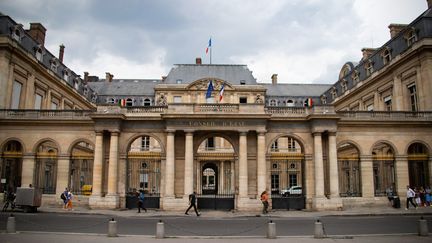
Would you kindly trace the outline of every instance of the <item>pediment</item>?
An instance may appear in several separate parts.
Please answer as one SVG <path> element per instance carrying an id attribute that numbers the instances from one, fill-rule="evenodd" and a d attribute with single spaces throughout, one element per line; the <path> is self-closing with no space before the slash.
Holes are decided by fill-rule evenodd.
<path id="1" fill-rule="evenodd" d="M 204 79 L 200 79 L 190 84 L 187 88 L 189 90 L 197 90 L 204 91 L 208 89 L 209 82 L 212 81 L 212 83 L 215 91 L 216 90 L 220 90 L 222 86 L 222 84 L 225 84 L 224 89 L 227 90 L 234 90 L 234 88 L 227 82 L 226 81 L 214 78 L 202 78 Z"/>

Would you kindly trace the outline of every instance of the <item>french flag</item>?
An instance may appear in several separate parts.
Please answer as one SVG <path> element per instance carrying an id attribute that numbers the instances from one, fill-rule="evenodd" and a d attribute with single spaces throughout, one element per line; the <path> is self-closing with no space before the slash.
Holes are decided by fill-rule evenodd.
<path id="1" fill-rule="evenodd" d="M 226 84 L 223 83 L 220 89 L 219 94 L 219 102 L 222 101 L 223 97 L 224 89 L 224 85 Z"/>
<path id="2" fill-rule="evenodd" d="M 208 42 L 208 47 L 206 49 L 206 55 L 208 53 L 209 49 L 210 47 L 211 49 L 211 37 Z"/>

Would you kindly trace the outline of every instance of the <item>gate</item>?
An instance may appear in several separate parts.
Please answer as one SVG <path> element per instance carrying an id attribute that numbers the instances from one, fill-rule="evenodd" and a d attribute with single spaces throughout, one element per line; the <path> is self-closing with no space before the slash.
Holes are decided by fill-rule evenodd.
<path id="1" fill-rule="evenodd" d="M 305 209 L 305 196 L 303 195 L 292 195 L 286 196 L 278 194 L 273 194 L 271 195 L 272 203 L 272 208 L 275 209 L 284 209 L 288 210 L 292 209 L 297 210 Z"/>
<path id="2" fill-rule="evenodd" d="M 234 194 L 198 194 L 197 197 L 198 205 L 197 205 L 199 209 L 204 209 L 223 210 L 230 210 L 234 209 Z"/>

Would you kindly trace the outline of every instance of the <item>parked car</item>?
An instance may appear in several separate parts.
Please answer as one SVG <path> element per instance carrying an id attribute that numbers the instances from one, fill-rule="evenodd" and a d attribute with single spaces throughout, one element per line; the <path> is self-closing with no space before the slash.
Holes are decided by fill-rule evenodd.
<path id="1" fill-rule="evenodd" d="M 301 195 L 302 193 L 302 187 L 300 186 L 293 186 L 287 189 L 282 189 L 280 192 L 280 194 L 284 196 L 295 195 Z"/>

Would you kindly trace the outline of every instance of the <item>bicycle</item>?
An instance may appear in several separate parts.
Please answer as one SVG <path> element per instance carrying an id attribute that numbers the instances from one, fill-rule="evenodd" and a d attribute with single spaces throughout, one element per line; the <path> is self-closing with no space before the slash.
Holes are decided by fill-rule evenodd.
<path id="1" fill-rule="evenodd" d="M 2 212 L 5 212 L 8 208 L 10 204 L 10 206 L 12 211 L 14 210 L 16 206 L 15 203 L 15 197 L 16 197 L 12 192 L 10 195 L 9 193 L 4 204 L 3 209 L 2 207 Z"/>

